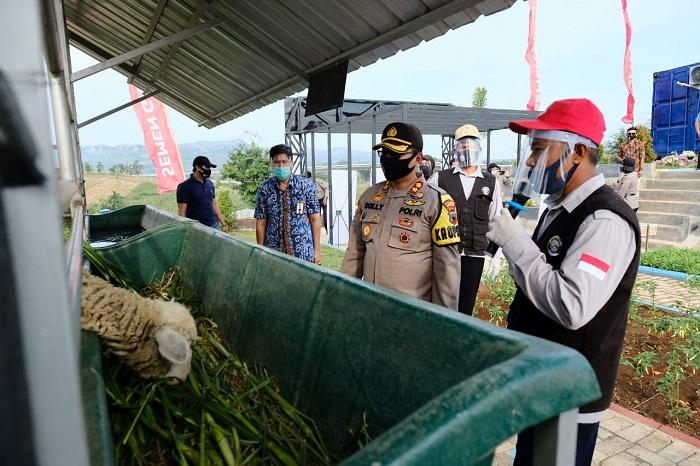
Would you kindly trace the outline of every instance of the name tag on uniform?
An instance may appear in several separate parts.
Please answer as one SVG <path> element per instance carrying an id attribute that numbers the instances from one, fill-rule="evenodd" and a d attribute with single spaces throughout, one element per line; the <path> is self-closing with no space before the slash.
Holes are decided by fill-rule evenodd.
<path id="1" fill-rule="evenodd" d="M 298 200 L 296 204 L 296 214 L 300 214 L 299 215 L 304 213 L 304 201 L 302 200 Z"/>

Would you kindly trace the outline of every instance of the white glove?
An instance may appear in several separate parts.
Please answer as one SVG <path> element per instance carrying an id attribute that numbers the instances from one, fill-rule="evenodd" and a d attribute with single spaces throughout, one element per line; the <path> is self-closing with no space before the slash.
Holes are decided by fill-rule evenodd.
<path id="1" fill-rule="evenodd" d="M 502 266 L 502 262 L 500 257 L 497 254 L 491 261 L 491 265 L 490 269 L 488 273 L 489 278 L 493 279 L 497 277 L 500 272 Z"/>
<path id="2" fill-rule="evenodd" d="M 500 215 L 496 216 L 489 224 L 489 230 L 486 234 L 487 239 L 495 243 L 500 247 L 504 245 L 517 234 L 521 232 L 525 233 L 522 227 L 512 218 L 511 214 L 507 208 L 503 208 Z"/>
<path id="3" fill-rule="evenodd" d="M 491 270 L 493 266 L 493 261 L 491 257 L 485 254 L 484 259 L 483 270 L 482 274 L 484 274 L 488 276 L 490 276 Z"/>

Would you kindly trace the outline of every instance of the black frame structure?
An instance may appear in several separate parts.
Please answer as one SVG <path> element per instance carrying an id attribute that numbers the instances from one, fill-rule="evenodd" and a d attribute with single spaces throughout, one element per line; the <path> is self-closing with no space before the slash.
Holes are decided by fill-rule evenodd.
<path id="1" fill-rule="evenodd" d="M 372 134 L 372 146 L 384 127 L 392 121 L 408 121 L 418 126 L 424 135 L 438 135 L 442 137 L 441 152 L 442 164 L 446 167 L 454 148 L 454 130 L 463 125 L 469 123 L 478 127 L 481 132 L 486 134 L 486 164 L 490 163 L 492 131 L 507 129 L 510 121 L 537 117 L 541 112 L 521 111 L 517 110 L 462 107 L 449 104 L 416 102 L 346 99 L 341 107 L 305 117 L 306 97 L 285 98 L 285 141 L 292 149 L 294 156 L 294 173 L 304 173 L 310 170 L 315 181 L 316 176 L 315 133 L 327 133 L 327 164 L 330 202 L 332 206 L 333 191 L 332 187 L 331 134 L 336 133 L 347 134 L 347 149 L 348 189 L 349 197 L 352 198 L 352 134 Z M 371 185 L 376 183 L 375 170 L 377 165 L 376 154 L 374 151 L 371 158 Z M 333 229 L 333 216 L 329 216 L 328 236 L 332 245 Z M 354 203 L 348 202 L 348 219 L 352 219 Z M 518 155 L 520 151 L 521 138 L 518 134 Z"/>

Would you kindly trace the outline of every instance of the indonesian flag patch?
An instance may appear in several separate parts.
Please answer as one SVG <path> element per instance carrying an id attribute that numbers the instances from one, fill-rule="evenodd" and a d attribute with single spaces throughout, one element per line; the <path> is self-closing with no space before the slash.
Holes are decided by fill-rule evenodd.
<path id="1" fill-rule="evenodd" d="M 577 268 L 586 272 L 592 275 L 598 279 L 603 280 L 607 274 L 610 267 L 610 265 L 598 258 L 585 253 L 583 253 L 578 263 Z"/>

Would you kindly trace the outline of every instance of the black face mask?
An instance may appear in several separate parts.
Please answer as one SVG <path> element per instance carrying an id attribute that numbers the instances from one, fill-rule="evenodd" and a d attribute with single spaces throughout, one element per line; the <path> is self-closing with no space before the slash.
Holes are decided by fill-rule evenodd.
<path id="1" fill-rule="evenodd" d="M 627 136 L 628 140 L 631 140 L 629 141 L 636 139 L 636 134 L 628 134 Z"/>
<path id="2" fill-rule="evenodd" d="M 420 169 L 422 172 L 425 179 L 428 180 L 431 176 L 433 172 L 433 171 L 430 165 L 424 164 L 425 165 L 420 165 Z"/>
<path id="3" fill-rule="evenodd" d="M 408 166 L 416 156 L 415 153 L 413 156 L 407 159 L 401 159 L 385 156 L 380 156 L 380 162 L 385 178 L 389 181 L 394 181 L 402 178 L 409 174 L 413 169 Z"/>
<path id="4" fill-rule="evenodd" d="M 211 169 L 207 168 L 201 168 L 201 173 L 204 178 L 209 178 L 211 175 Z"/>

